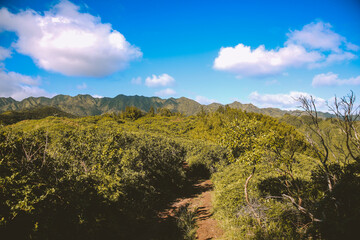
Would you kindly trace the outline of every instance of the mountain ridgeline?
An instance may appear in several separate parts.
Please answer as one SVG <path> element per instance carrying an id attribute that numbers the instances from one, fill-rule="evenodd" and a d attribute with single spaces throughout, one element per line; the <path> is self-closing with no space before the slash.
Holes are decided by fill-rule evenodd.
<path id="1" fill-rule="evenodd" d="M 128 96 L 121 94 L 113 98 L 106 97 L 102 98 L 95 98 L 90 95 L 78 95 L 73 97 L 66 95 L 58 95 L 52 98 L 40 97 L 30 97 L 21 101 L 17 101 L 11 98 L 0 97 L 0 112 L 13 111 L 21 111 L 27 109 L 31 109 L 39 107 L 48 106 L 54 107 L 64 112 L 77 116 L 83 116 L 100 115 L 105 113 L 123 111 L 127 107 L 133 106 L 138 108 L 143 111 L 148 112 L 152 106 L 155 109 L 162 108 L 166 108 L 173 112 L 177 112 L 186 115 L 194 115 L 199 113 L 202 111 L 210 112 L 215 111 L 220 107 L 224 107 L 224 105 L 218 103 L 214 103 L 207 105 L 202 105 L 194 100 L 183 97 L 177 98 L 162 99 L 158 97 Z M 236 109 L 241 109 L 248 112 L 260 113 L 275 117 L 280 117 L 286 114 L 296 115 L 300 115 L 303 113 L 299 110 L 293 111 L 287 111 L 274 108 L 259 108 L 251 104 L 242 104 L 236 101 L 226 106 Z M 328 113 L 320 113 L 320 117 L 327 118 L 333 116 Z"/>

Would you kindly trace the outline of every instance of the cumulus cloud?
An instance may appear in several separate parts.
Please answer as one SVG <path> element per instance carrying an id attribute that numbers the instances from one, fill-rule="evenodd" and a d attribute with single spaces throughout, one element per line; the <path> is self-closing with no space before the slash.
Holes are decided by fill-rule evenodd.
<path id="1" fill-rule="evenodd" d="M 20 53 L 30 56 L 36 63 L 41 68 L 71 76 L 83 76 L 102 77 L 123 69 L 128 65 L 129 61 L 133 60 L 142 56 L 142 52 L 138 48 L 131 45 L 119 31 L 112 29 L 111 25 L 106 23 L 101 23 L 101 19 L 86 13 L 81 13 L 79 7 L 66 0 L 62 0 L 50 10 L 40 14 L 32 10 L 22 11 L 14 14 L 10 12 L 5 8 L 0 8 L 0 30 L 15 32 L 19 39 L 13 45 L 16 50 Z"/>
<path id="2" fill-rule="evenodd" d="M 155 95 L 158 96 L 162 96 L 162 97 L 175 95 L 176 93 L 176 91 L 170 88 L 166 88 L 168 89 L 165 89 L 155 92 Z"/>
<path id="3" fill-rule="evenodd" d="M 218 101 L 214 99 L 210 99 L 203 96 L 196 96 L 195 98 L 195 102 L 196 101 L 201 104 L 206 105 L 213 103 L 218 102 Z"/>
<path id="4" fill-rule="evenodd" d="M 277 74 L 289 67 L 294 66 L 301 66 L 307 63 L 313 63 L 322 59 L 323 57 L 320 53 L 313 51 L 308 52 L 304 47 L 292 44 L 285 47 L 274 50 L 266 50 L 264 45 L 262 45 L 257 48 L 252 50 L 250 47 L 239 43 L 236 47 L 229 47 L 221 48 L 219 54 L 214 63 L 214 69 L 232 72 L 244 76 L 261 76 Z"/>
<path id="5" fill-rule="evenodd" d="M 318 22 L 314 22 L 304 26 L 302 30 L 296 30 L 287 34 L 288 39 L 281 48 L 267 50 L 263 44 L 254 49 L 241 43 L 234 47 L 222 47 L 219 52 L 217 57 L 214 61 L 213 68 L 217 70 L 232 72 L 240 76 L 267 76 L 282 73 L 286 68 L 306 66 L 310 68 L 319 67 L 338 62 L 354 59 L 356 55 L 349 51 L 356 51 L 360 48 L 356 45 L 346 41 L 344 37 L 332 31 L 329 23 Z"/>
<path id="6" fill-rule="evenodd" d="M 154 75 L 151 76 L 153 77 L 147 77 L 145 80 L 145 85 L 149 87 L 160 87 L 168 86 L 172 85 L 175 81 L 175 79 L 169 75 L 165 73 L 163 74 L 158 76 Z"/>
<path id="7" fill-rule="evenodd" d="M 99 95 L 95 95 L 97 94 L 93 95 L 90 95 L 94 98 L 103 98 L 103 96 Z"/>
<path id="8" fill-rule="evenodd" d="M 140 77 L 135 77 L 137 78 L 132 78 L 131 81 L 131 83 L 137 85 L 141 85 L 142 83 L 142 78 Z"/>
<path id="9" fill-rule="evenodd" d="M 0 70 L 0 96 L 5 97 L 11 97 L 17 100 L 21 100 L 27 97 L 34 96 L 34 97 L 43 96 L 49 96 L 51 95 L 44 90 L 39 87 L 41 79 L 38 77 L 35 78 L 17 73 L 13 72 L 7 72 Z"/>
<path id="10" fill-rule="evenodd" d="M 302 97 L 310 98 L 311 95 L 309 93 L 293 91 L 287 94 L 259 94 L 257 91 L 250 93 L 249 98 L 251 102 L 260 107 L 266 107 L 279 108 L 283 109 L 292 110 L 299 109 L 300 104 L 297 100 L 298 98 L 304 96 Z M 324 110 L 326 111 L 327 109 L 326 100 L 323 99 L 315 96 L 312 97 L 315 99 L 315 102 L 318 109 Z"/>
<path id="11" fill-rule="evenodd" d="M 351 85 L 360 85 L 360 76 L 348 78 L 349 79 L 340 79 L 338 76 L 338 74 L 335 74 L 331 72 L 324 74 L 319 74 L 313 77 L 312 85 L 315 87 L 322 86 L 332 86 Z"/>

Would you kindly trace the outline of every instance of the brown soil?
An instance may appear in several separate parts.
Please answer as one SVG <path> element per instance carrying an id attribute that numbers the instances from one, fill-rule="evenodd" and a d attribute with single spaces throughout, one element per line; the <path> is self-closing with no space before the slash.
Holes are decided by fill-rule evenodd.
<path id="1" fill-rule="evenodd" d="M 209 179 L 199 184 L 204 186 L 210 189 L 204 192 L 197 198 L 191 204 L 198 207 L 198 216 L 197 223 L 198 227 L 197 234 L 197 239 L 202 240 L 215 239 L 221 236 L 223 233 L 222 229 L 218 225 L 216 220 L 212 216 L 212 183 Z"/>
<path id="2" fill-rule="evenodd" d="M 196 222 L 198 227 L 197 234 L 197 239 L 201 240 L 205 240 L 214 239 L 221 237 L 223 233 L 222 229 L 218 226 L 217 222 L 212 216 L 212 184 L 211 180 L 200 181 L 200 182 L 193 185 L 194 194 L 189 197 L 185 198 L 179 198 L 174 201 L 169 208 L 158 214 L 163 220 L 170 217 L 174 217 L 175 213 L 179 207 L 189 203 L 189 209 L 197 209 L 197 217 Z"/>

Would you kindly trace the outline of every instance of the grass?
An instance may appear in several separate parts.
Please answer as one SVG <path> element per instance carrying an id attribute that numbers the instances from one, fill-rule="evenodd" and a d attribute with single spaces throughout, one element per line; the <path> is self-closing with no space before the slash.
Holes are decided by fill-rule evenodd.
<path id="1" fill-rule="evenodd" d="M 184 240 L 195 240 L 196 238 L 196 234 L 198 226 L 197 226 L 196 222 L 197 212 L 198 208 L 191 209 L 189 208 L 189 204 L 185 204 L 178 209 L 175 215 L 176 220 L 179 228 L 181 230 L 183 234 Z"/>

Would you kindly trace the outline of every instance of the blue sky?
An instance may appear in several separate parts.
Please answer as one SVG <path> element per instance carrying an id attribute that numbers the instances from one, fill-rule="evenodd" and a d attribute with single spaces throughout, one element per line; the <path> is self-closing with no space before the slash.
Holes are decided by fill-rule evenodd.
<path id="1" fill-rule="evenodd" d="M 355 94 L 360 93 L 360 2 L 356 0 L 328 1 L 198 1 L 194 0 L 154 1 L 127 0 L 101 1 L 90 0 L 72 1 L 7 0 L 0 3 L 0 96 L 11 97 L 20 100 L 29 96 L 53 96 L 57 94 L 89 94 L 99 97 L 113 97 L 119 94 L 132 95 L 157 96 L 164 98 L 185 96 L 205 104 L 215 101 L 226 104 L 236 100 L 245 103 L 251 102 L 260 107 L 278 107 L 284 109 L 295 109 L 299 104 L 293 99 L 302 95 L 315 97 L 319 106 L 325 109 L 326 101 L 331 101 L 334 95 L 343 96 L 353 90 Z"/>

